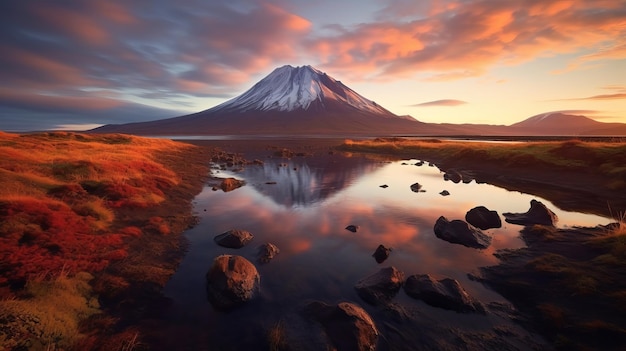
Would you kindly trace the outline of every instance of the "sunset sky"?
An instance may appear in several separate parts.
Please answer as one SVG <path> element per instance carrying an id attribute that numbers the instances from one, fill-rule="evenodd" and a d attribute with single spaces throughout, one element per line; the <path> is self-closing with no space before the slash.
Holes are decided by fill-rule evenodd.
<path id="1" fill-rule="evenodd" d="M 398 115 L 408 114 L 423 122 L 511 124 L 540 113 L 565 110 L 604 122 L 626 122 L 626 1 L 608 0 L 578 1 L 512 0 L 508 1 L 322 0 L 232 0 L 225 1 L 173 0 L 75 0 L 53 1 L 0 1 L 0 130 L 85 129 L 103 124 L 152 120 L 202 111 L 240 94 L 276 68 L 285 64 L 314 66 Z"/>

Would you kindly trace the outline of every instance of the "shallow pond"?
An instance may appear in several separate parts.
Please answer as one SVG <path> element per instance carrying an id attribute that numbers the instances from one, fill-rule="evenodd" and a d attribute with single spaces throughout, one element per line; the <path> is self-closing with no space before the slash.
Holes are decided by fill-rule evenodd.
<path id="1" fill-rule="evenodd" d="M 569 226 L 607 224 L 609 220 L 597 216 L 562 211 L 545 199 L 474 182 L 468 184 L 445 181 L 439 169 L 426 163 L 417 167 L 417 160 L 379 161 L 356 155 L 349 157 L 337 154 L 311 157 L 295 157 L 291 159 L 266 158 L 264 165 L 249 166 L 238 172 L 222 170 L 214 175 L 246 180 L 246 186 L 230 192 L 213 191 L 208 185 L 195 201 L 195 210 L 200 219 L 199 224 L 185 233 L 189 241 L 189 249 L 179 268 L 165 288 L 165 294 L 173 301 L 170 318 L 190 345 L 206 345 L 198 349 L 243 349 L 257 345 L 271 327 L 302 306 L 305 301 L 319 300 L 331 303 L 350 301 L 358 303 L 372 314 L 374 309 L 359 298 L 354 289 L 355 282 L 385 267 L 394 266 L 407 275 L 428 273 L 441 277 L 447 276 L 458 280 L 469 293 L 485 303 L 504 300 L 501 296 L 467 277 L 468 273 L 477 272 L 479 267 L 497 265 L 494 250 L 524 246 L 519 237 L 520 226 L 506 223 L 502 216 L 503 228 L 483 231 L 493 237 L 492 246 L 482 251 L 442 241 L 434 235 L 433 226 L 438 217 L 443 215 L 449 219 L 463 219 L 467 210 L 480 205 L 499 212 L 527 212 L 531 199 L 538 199 L 559 216 L 559 227 Z M 204 277 L 214 258 L 221 254 L 234 254 L 243 256 L 255 263 L 261 276 L 261 293 L 259 297 L 234 311 L 224 313 L 213 309 L 206 297 Z M 417 309 L 425 318 L 454 328 L 487 329 L 494 325 L 512 323 L 495 315 L 482 316 L 464 315 L 431 307 L 400 292 L 394 299 L 397 303 Z M 218 246 L 212 238 L 230 229 L 250 230 L 255 239 L 243 249 L 229 249 Z M 280 248 L 280 254 L 269 263 L 262 265 L 255 262 L 257 246 L 270 241 Z M 372 256 L 379 243 L 392 248 L 390 257 L 379 265 Z M 413 193 L 409 185 L 419 182 L 425 192 Z M 346 230 L 346 225 L 359 225 L 357 233 Z M 439 195 L 442 190 L 449 190 L 450 196 Z"/>

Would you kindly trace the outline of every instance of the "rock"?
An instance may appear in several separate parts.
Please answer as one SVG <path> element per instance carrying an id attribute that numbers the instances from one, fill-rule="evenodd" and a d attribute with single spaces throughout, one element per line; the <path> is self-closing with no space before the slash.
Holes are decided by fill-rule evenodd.
<path id="1" fill-rule="evenodd" d="M 404 273 L 392 266 L 391 267 L 383 268 L 377 272 L 359 281 L 355 286 L 355 288 L 359 296 L 365 301 L 373 305 L 387 304 L 395 296 L 402 286 L 404 279 Z"/>
<path id="2" fill-rule="evenodd" d="M 274 156 L 282 158 L 291 158 L 295 155 L 293 151 L 289 150 L 290 149 L 283 148 L 283 149 L 275 151 L 274 154 Z"/>
<path id="3" fill-rule="evenodd" d="M 382 188 L 386 188 L 389 186 L 385 184 L 378 186 Z"/>
<path id="4" fill-rule="evenodd" d="M 478 206 L 468 211 L 465 216 L 465 220 L 472 225 L 481 229 L 484 230 L 492 228 L 500 228 L 502 225 L 501 219 L 496 211 L 492 211 L 483 206 Z"/>
<path id="5" fill-rule="evenodd" d="M 420 192 L 422 187 L 423 186 L 418 183 L 415 183 L 411 185 L 410 188 L 413 192 Z"/>
<path id="6" fill-rule="evenodd" d="M 269 263 L 269 261 L 275 257 L 280 252 L 279 248 L 275 245 L 271 243 L 265 243 L 259 247 L 257 258 L 260 263 Z"/>
<path id="7" fill-rule="evenodd" d="M 218 245 L 229 248 L 240 248 L 244 246 L 248 243 L 253 239 L 253 235 L 249 231 L 234 229 L 228 231 L 218 235 L 213 239 Z"/>
<path id="8" fill-rule="evenodd" d="M 383 245 L 382 244 L 377 247 L 376 251 L 372 255 L 375 259 L 377 263 L 381 263 L 385 261 L 389 256 L 391 251 L 392 251 L 391 248 L 387 248 Z"/>
<path id="9" fill-rule="evenodd" d="M 513 224 L 516 224 L 528 226 L 536 224 L 551 226 L 555 226 L 556 222 L 558 221 L 558 217 L 542 203 L 534 199 L 530 201 L 531 208 L 525 213 L 503 213 L 506 222 Z"/>
<path id="10" fill-rule="evenodd" d="M 470 296 L 463 288 L 458 281 L 448 278 L 437 280 L 427 274 L 422 275 L 413 275 L 407 278 L 404 287 L 405 292 L 412 298 L 419 299 L 432 306 L 464 313 L 471 313 L 473 312 L 485 314 L 486 312 L 484 306 L 479 302 Z"/>
<path id="11" fill-rule="evenodd" d="M 349 302 L 342 302 L 335 306 L 331 306 L 323 302 L 315 301 L 307 305 L 304 312 L 322 325 L 326 334 L 331 341 L 336 350 L 345 350 L 368 351 L 376 350 L 378 340 L 379 332 L 372 318 L 364 309 L 357 305 Z"/>
<path id="12" fill-rule="evenodd" d="M 445 190 L 444 190 L 439 193 L 439 194 L 443 196 L 448 196 L 450 195 L 449 191 Z"/>
<path id="13" fill-rule="evenodd" d="M 225 178 L 227 179 L 223 179 L 220 185 L 220 187 L 224 192 L 228 192 L 236 189 L 244 185 L 245 183 L 244 181 L 233 178 Z"/>
<path id="14" fill-rule="evenodd" d="M 255 266 L 249 261 L 241 256 L 231 255 L 221 255 L 214 259 L 213 263 L 206 275 L 208 299 L 215 308 L 226 310 L 236 307 L 252 299 L 258 293 L 260 286 L 260 276 Z"/>
<path id="15" fill-rule="evenodd" d="M 453 169 L 449 169 L 451 170 L 447 170 L 444 175 L 444 180 L 449 180 L 453 182 L 453 183 L 457 183 L 461 182 L 462 178 L 462 174 L 459 172 Z"/>
<path id="16" fill-rule="evenodd" d="M 487 248 L 490 244 L 491 238 L 483 233 L 478 229 L 471 226 L 466 222 L 461 220 L 455 220 L 449 221 L 442 215 L 436 222 L 434 226 L 434 231 L 436 236 L 441 239 L 451 243 L 460 244 L 469 247 L 482 249 Z"/>
<path id="17" fill-rule="evenodd" d="M 420 167 L 418 166 L 422 166 L 424 165 L 424 161 L 419 161 L 414 165 L 416 166 Z"/>
<path id="18" fill-rule="evenodd" d="M 358 232 L 359 226 L 353 225 L 348 225 L 345 229 L 354 233 Z"/>

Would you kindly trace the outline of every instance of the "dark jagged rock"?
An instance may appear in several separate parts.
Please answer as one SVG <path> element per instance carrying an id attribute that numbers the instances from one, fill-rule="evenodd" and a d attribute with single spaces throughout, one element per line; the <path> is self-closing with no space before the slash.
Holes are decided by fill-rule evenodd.
<path id="1" fill-rule="evenodd" d="M 236 189 L 244 185 L 245 183 L 244 181 L 233 178 L 225 178 L 227 179 L 223 179 L 220 185 L 220 187 L 224 192 L 228 192 Z"/>
<path id="2" fill-rule="evenodd" d="M 483 233 L 478 229 L 473 227 L 466 222 L 461 220 L 455 220 L 449 221 L 442 215 L 436 222 L 434 226 L 434 231 L 436 236 L 441 239 L 451 243 L 460 244 L 469 247 L 483 249 L 488 247 L 491 242 L 491 238 Z"/>
<path id="3" fill-rule="evenodd" d="M 265 264 L 265 263 L 269 263 L 271 259 L 272 259 L 280 252 L 279 248 L 275 245 L 271 243 L 265 243 L 259 247 L 257 258 L 259 262 Z"/>
<path id="4" fill-rule="evenodd" d="M 249 261 L 241 256 L 229 255 L 221 255 L 216 258 L 206 275 L 207 287 L 207 296 L 212 305 L 217 309 L 228 310 L 238 306 L 252 299 L 258 293 L 260 284 L 260 276 L 255 266 Z"/>
<path id="5" fill-rule="evenodd" d="M 420 192 L 422 188 L 422 185 L 418 183 L 415 183 L 411 185 L 410 188 L 413 192 Z"/>
<path id="6" fill-rule="evenodd" d="M 404 273 L 392 266 L 391 267 L 383 268 L 377 272 L 359 281 L 355 286 L 355 288 L 359 296 L 365 301 L 373 305 L 386 304 L 395 296 L 402 286 L 404 279 Z"/>
<path id="7" fill-rule="evenodd" d="M 218 245 L 229 248 L 240 248 L 244 246 L 248 243 L 253 239 L 253 235 L 249 231 L 234 229 L 228 231 L 218 235 L 213 239 Z"/>
<path id="8" fill-rule="evenodd" d="M 389 256 L 391 251 L 392 251 L 391 248 L 387 248 L 383 245 L 382 244 L 377 247 L 376 251 L 372 255 L 375 259 L 377 263 L 381 263 L 385 261 Z"/>
<path id="9" fill-rule="evenodd" d="M 492 228 L 500 228 L 502 225 L 501 219 L 496 211 L 492 211 L 483 206 L 478 206 L 468 211 L 465 216 L 465 220 L 472 225 L 481 229 L 484 230 Z"/>
<path id="10" fill-rule="evenodd" d="M 345 229 L 354 233 L 358 232 L 359 226 L 355 225 L 348 225 Z"/>
<path id="11" fill-rule="evenodd" d="M 331 341 L 334 347 L 339 350 L 371 351 L 376 349 L 378 340 L 379 332 L 371 316 L 362 308 L 354 303 L 346 302 L 342 302 L 335 306 L 332 306 L 322 302 L 315 301 L 308 304 L 304 309 L 304 313 L 321 324 L 326 334 Z"/>
<path id="12" fill-rule="evenodd" d="M 452 169 L 448 170 L 447 170 L 444 175 L 444 180 L 449 180 L 453 182 L 453 183 L 457 183 L 461 182 L 463 178 L 461 173 L 456 170 Z"/>
<path id="13" fill-rule="evenodd" d="M 463 288 L 458 281 L 448 278 L 437 280 L 427 274 L 422 275 L 413 275 L 407 278 L 404 287 L 405 292 L 410 296 L 416 299 L 419 299 L 432 306 L 452 310 L 463 313 L 486 313 L 484 306 L 479 302 L 470 296 Z"/>
<path id="14" fill-rule="evenodd" d="M 384 184 L 379 186 L 382 188 L 386 188 L 389 186 L 385 184 Z"/>
<path id="15" fill-rule="evenodd" d="M 550 226 L 554 226 L 558 220 L 558 217 L 542 203 L 533 199 L 530 203 L 530 209 L 525 213 L 503 213 L 506 222 L 513 224 L 516 224 L 528 226 L 537 224 Z"/>
<path id="16" fill-rule="evenodd" d="M 439 194 L 443 196 L 448 196 L 450 195 L 449 191 L 445 190 L 444 190 L 439 193 Z"/>

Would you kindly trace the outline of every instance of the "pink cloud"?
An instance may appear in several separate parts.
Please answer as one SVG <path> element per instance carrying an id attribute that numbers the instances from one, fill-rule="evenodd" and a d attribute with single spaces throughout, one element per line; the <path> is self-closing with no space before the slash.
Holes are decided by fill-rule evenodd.
<path id="1" fill-rule="evenodd" d="M 626 37 L 626 13 L 620 9 L 619 2 L 609 1 L 586 2 L 574 1 L 547 2 L 541 1 L 500 1 L 489 0 L 472 2 L 438 2 L 425 9 L 416 4 L 412 11 L 406 9 L 411 5 L 405 1 L 397 1 L 385 9 L 389 15 L 401 11 L 412 14 L 403 21 L 385 21 L 361 24 L 330 35 L 312 39 L 313 53 L 317 51 L 326 68 L 336 70 L 359 70 L 352 74 L 354 78 L 376 76 L 411 77 L 417 72 L 431 73 L 436 80 L 454 79 L 481 75 L 492 66 L 504 64 L 514 65 L 540 57 L 547 57 L 563 53 L 581 53 L 574 61 L 595 61 L 626 58 L 624 42 Z"/>
<path id="2" fill-rule="evenodd" d="M 420 103 L 412 105 L 410 106 L 419 107 L 441 106 L 457 106 L 465 104 L 467 104 L 467 102 L 461 100 L 451 99 L 441 99 L 443 100 L 438 100 Z"/>

